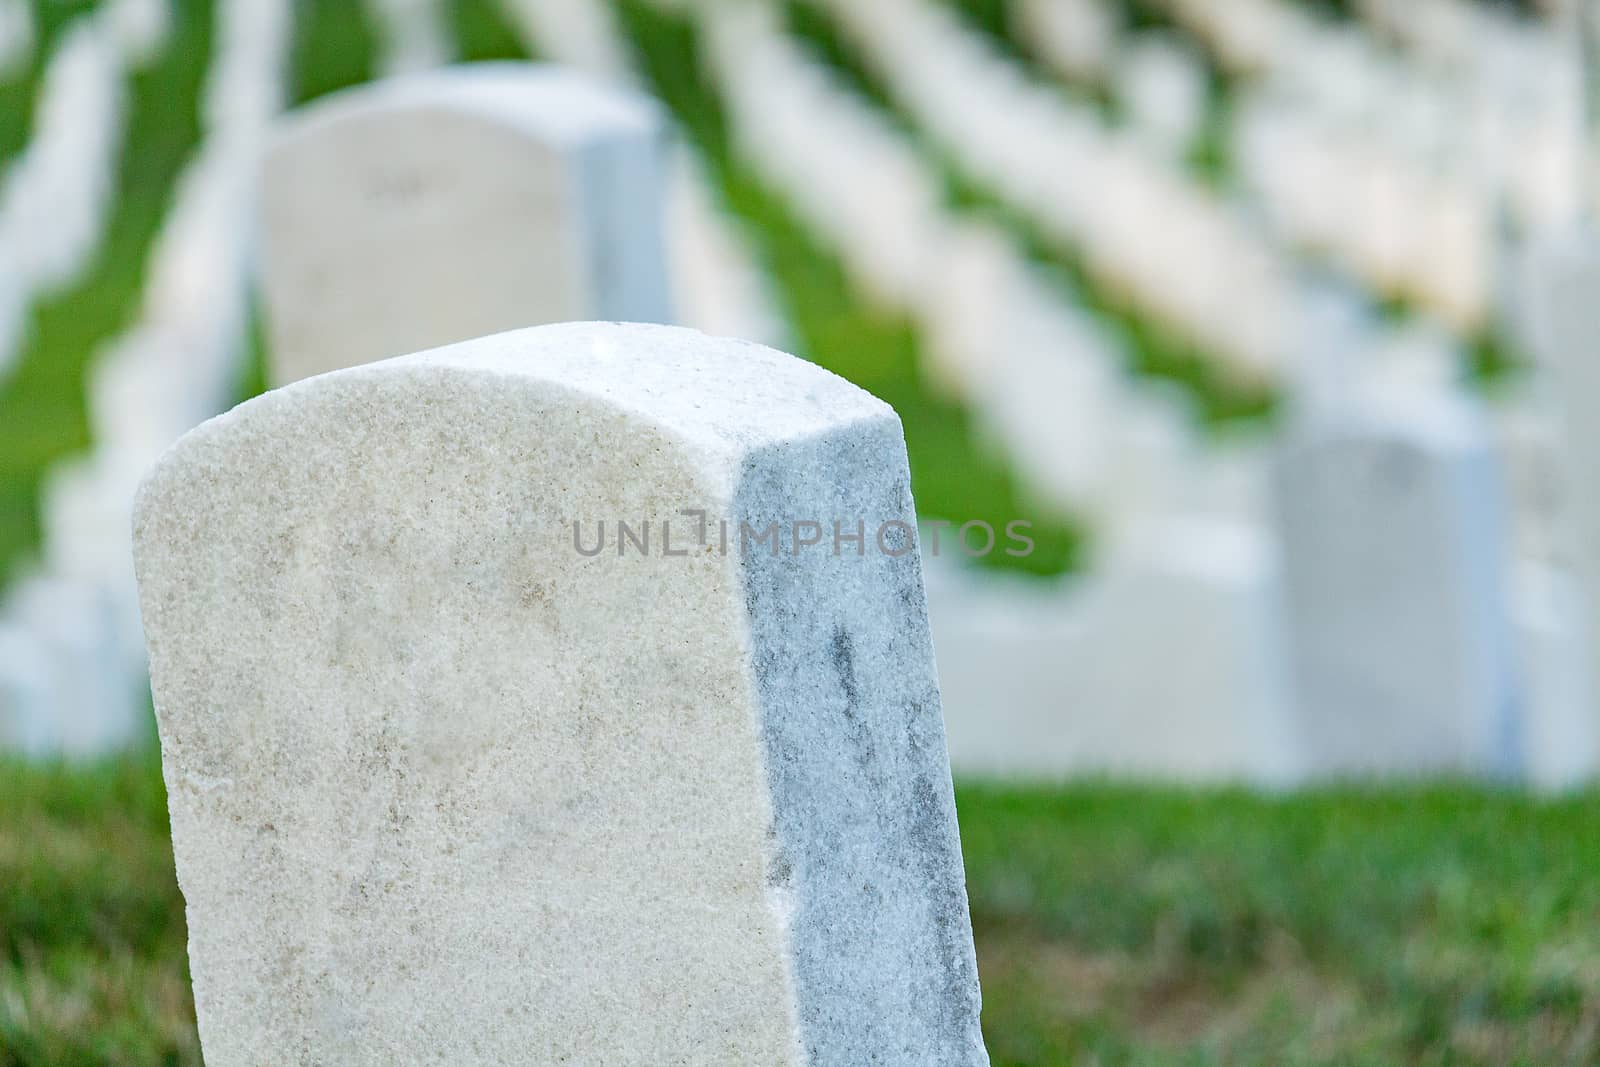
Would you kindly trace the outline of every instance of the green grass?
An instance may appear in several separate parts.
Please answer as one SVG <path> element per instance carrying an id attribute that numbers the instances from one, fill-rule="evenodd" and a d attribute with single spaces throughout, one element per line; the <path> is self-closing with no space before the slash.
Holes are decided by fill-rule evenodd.
<path id="1" fill-rule="evenodd" d="M 1594 1064 L 1600 1057 L 1600 795 L 1542 803 L 1514 793 L 1458 787 L 1318 792 L 1278 799 L 1231 791 L 1190 791 L 1089 784 L 1050 791 L 963 786 L 958 801 L 985 1005 L 985 1036 L 995 1065 L 1419 1065 Z M 0 1066 L 198 1064 L 186 965 L 182 901 L 175 885 L 159 768 L 149 753 L 121 763 L 78 769 L 0 764 Z"/>
<path id="2" fill-rule="evenodd" d="M 290 99 L 292 103 L 302 103 L 324 94 L 371 80 L 376 75 L 375 54 L 377 45 L 373 29 L 365 18 L 366 8 L 340 0 L 297 0 L 294 6 L 295 32 L 291 53 Z"/>
<path id="3" fill-rule="evenodd" d="M 504 16 L 496 0 L 458 0 L 448 6 L 453 39 L 456 43 L 459 58 L 464 61 L 482 61 L 530 58 L 528 49 Z"/>
<path id="4" fill-rule="evenodd" d="M 164 795 L 157 760 L 150 755 L 93 769 L 26 768 L 0 762 L 0 1066 L 200 1063 L 188 980 L 182 900 L 175 887 Z"/>
<path id="5" fill-rule="evenodd" d="M 966 789 L 959 800 L 986 1000 L 986 1030 L 996 1064 L 1097 1062 L 1103 1064 L 1591 1064 L 1600 1061 L 1600 876 L 1600 796 L 1543 804 L 1515 794 L 1460 788 L 1326 792 L 1276 800 L 1228 792 L 1194 793 L 1085 786 L 1055 793 Z"/>

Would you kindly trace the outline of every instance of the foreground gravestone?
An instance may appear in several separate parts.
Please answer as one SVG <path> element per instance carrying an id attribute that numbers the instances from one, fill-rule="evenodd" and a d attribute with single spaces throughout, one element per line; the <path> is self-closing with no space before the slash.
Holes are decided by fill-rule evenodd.
<path id="1" fill-rule="evenodd" d="M 268 393 L 190 432 L 149 474 L 136 503 L 135 550 L 203 1050 L 212 1063 L 983 1064 L 975 962 L 901 430 L 889 407 L 816 367 L 765 348 L 660 326 L 571 324 L 518 331 L 319 377 Z"/>
<path id="2" fill-rule="evenodd" d="M 1411 399 L 1391 410 L 1374 410 L 1302 433 L 1287 449 L 1275 473 L 1275 493 L 1285 577 L 1290 651 L 1301 735 L 1310 774 L 1332 776 L 1455 772 L 1509 774 L 1519 766 L 1515 651 L 1505 587 L 1508 572 L 1503 529 L 1504 505 L 1497 465 L 1478 414 L 1462 398 L 1444 394 Z"/>
<path id="3" fill-rule="evenodd" d="M 276 137 L 265 162 L 261 205 L 262 277 L 271 353 L 269 375 L 273 384 L 519 327 L 569 320 L 669 321 L 670 313 L 662 222 L 662 124 L 655 105 L 642 95 L 599 85 L 560 67 L 488 62 L 380 81 L 332 95 L 298 113 Z"/>

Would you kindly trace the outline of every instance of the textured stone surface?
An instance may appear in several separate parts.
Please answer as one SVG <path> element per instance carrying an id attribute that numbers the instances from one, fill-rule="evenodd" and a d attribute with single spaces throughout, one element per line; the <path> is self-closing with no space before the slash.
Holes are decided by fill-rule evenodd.
<path id="1" fill-rule="evenodd" d="M 662 126 L 656 107 L 645 97 L 594 83 L 573 71 L 531 64 L 487 62 L 380 81 L 332 95 L 300 111 L 276 137 L 265 164 L 262 199 L 263 281 L 271 355 L 269 371 L 272 384 L 519 327 L 569 320 L 669 321 L 670 312 L 662 231 Z"/>
<path id="2" fill-rule="evenodd" d="M 913 517 L 900 424 L 887 406 L 818 368 L 767 349 L 664 327 L 579 324 L 518 331 L 299 382 L 252 401 L 188 434 L 149 475 L 136 504 L 136 555 L 201 1031 L 207 1063 L 983 1064 L 978 993 L 955 816 L 917 552 L 889 555 L 874 544 L 877 524 Z M 795 545 L 787 520 L 866 522 L 866 554 Z M 739 522 L 785 524 L 778 556 L 761 543 L 739 552 Z M 651 553 L 619 552 L 615 520 L 651 521 Z M 680 508 L 709 512 L 704 546 Z M 733 523 L 729 553 L 719 551 L 721 517 Z"/>
<path id="3" fill-rule="evenodd" d="M 1519 693 L 1509 610 L 1501 480 L 1485 429 L 1472 408 L 1447 395 L 1305 434 L 1288 448 L 1276 473 L 1276 497 L 1287 591 L 1291 661 L 1302 734 L 1310 772 L 1335 775 L 1513 772 L 1518 766 Z"/>

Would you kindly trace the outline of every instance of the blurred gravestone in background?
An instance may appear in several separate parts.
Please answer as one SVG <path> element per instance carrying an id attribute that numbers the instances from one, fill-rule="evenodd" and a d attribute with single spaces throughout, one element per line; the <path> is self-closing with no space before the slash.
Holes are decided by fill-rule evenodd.
<path id="1" fill-rule="evenodd" d="M 1288 448 L 1274 477 L 1286 575 L 1290 652 L 1301 726 L 1312 773 L 1326 776 L 1461 773 L 1510 775 L 1520 767 L 1521 680 L 1517 676 L 1507 593 L 1509 571 L 1502 531 L 1505 499 L 1481 419 L 1469 405 L 1436 395 L 1414 404 L 1346 413 L 1345 419 L 1305 428 Z"/>
<path id="2" fill-rule="evenodd" d="M 670 312 L 662 223 L 664 129 L 650 100 L 559 68 L 506 64 L 482 64 L 396 78 L 331 96 L 298 115 L 278 134 L 265 166 L 262 213 L 263 265 L 273 384 L 526 325 L 577 320 L 667 322 Z"/>

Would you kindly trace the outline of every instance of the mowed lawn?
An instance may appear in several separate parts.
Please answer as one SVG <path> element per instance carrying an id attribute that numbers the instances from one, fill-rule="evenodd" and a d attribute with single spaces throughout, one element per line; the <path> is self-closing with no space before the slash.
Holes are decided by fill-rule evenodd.
<path id="1" fill-rule="evenodd" d="M 994 1064 L 1507 1065 L 1600 1063 L 1600 795 L 1541 802 L 1515 793 L 1453 787 L 1321 792 L 1285 797 L 1085 785 L 1056 790 L 1011 790 L 968 785 L 958 797 L 985 1004 L 985 1032 Z M 187 975 L 182 901 L 175 884 L 158 765 L 151 755 L 97 768 L 0 766 L 0 1065 L 198 1064 Z"/>

